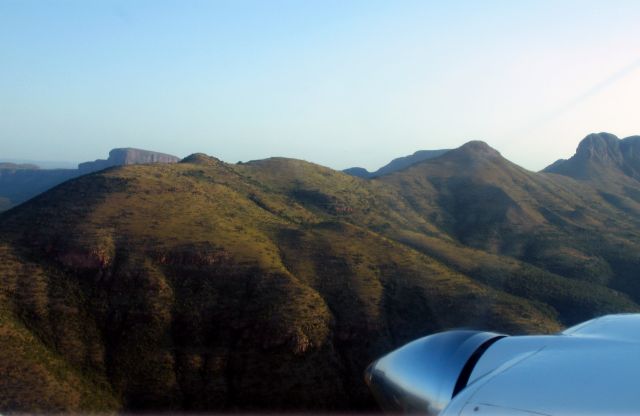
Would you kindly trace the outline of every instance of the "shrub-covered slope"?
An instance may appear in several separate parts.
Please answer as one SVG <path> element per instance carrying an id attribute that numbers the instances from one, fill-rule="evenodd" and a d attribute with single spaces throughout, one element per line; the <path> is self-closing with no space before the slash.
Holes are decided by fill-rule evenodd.
<path id="1" fill-rule="evenodd" d="M 534 174 L 509 163 L 486 145 L 475 143 L 376 180 L 365 180 L 303 161 L 278 158 L 232 165 L 202 154 L 192 155 L 179 164 L 127 166 L 76 178 L 0 216 L 0 330 L 3 334 L 0 351 L 0 371 L 16 375 L 0 383 L 0 410 L 180 410 L 184 411 L 283 410 L 373 410 L 373 402 L 362 381 L 362 371 L 373 358 L 415 337 L 456 326 L 472 326 L 508 332 L 550 332 L 600 313 L 639 310 L 632 271 L 635 259 L 614 257 L 637 246 L 636 234 L 624 227 L 635 223 L 635 216 L 610 204 L 589 186 L 558 175 Z"/>

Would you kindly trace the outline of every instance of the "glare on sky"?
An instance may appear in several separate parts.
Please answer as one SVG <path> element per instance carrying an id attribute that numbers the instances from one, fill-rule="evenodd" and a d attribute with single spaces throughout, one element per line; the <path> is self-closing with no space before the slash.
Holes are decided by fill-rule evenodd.
<path id="1" fill-rule="evenodd" d="M 104 156 L 112 147 L 133 146 L 185 156 L 194 152 L 205 152 L 230 162 L 277 156 L 301 158 L 340 169 L 356 165 L 375 169 L 392 158 L 423 149 L 452 148 L 472 139 L 485 140 L 511 160 L 535 171 L 561 157 L 571 156 L 579 140 L 590 132 L 608 131 L 622 137 L 640 133 L 636 101 L 640 94 L 640 1 L 377 1 L 335 0 L 141 1 L 1 0 L 0 9 L 0 157 L 42 160 L 89 160 Z"/>

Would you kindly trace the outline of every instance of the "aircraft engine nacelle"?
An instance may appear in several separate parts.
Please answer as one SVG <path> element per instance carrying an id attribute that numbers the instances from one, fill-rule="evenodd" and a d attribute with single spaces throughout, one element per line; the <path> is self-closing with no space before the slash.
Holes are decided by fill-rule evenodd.
<path id="1" fill-rule="evenodd" d="M 392 412 L 421 413 L 429 416 L 506 415 L 640 415 L 640 314 L 604 316 L 568 329 L 558 335 L 524 336 L 510 336 L 489 332 L 458 330 L 439 333 L 416 340 L 371 363 L 365 374 L 365 380 L 382 409 Z"/>

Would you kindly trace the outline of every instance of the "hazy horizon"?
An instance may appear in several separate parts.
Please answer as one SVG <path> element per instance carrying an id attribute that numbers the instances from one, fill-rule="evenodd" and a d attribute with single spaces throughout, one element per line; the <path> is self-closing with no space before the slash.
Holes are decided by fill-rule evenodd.
<path id="1" fill-rule="evenodd" d="M 640 3 L 629 1 L 596 2 L 592 1 L 454 2 L 384 1 L 232 1 L 96 1 L 0 1 L 0 94 L 1 158 L 79 162 L 105 157 L 112 147 L 135 147 L 183 156 L 200 151 L 230 162 L 281 156 L 307 160 L 337 169 L 361 166 L 373 171 L 394 158 L 422 150 L 454 148 L 470 140 L 483 140 L 519 165 L 536 172 L 558 159 L 571 156 L 580 140 L 588 133 L 606 131 L 624 137 L 640 133 L 633 100 L 640 94 L 640 28 L 635 22 Z"/>
<path id="2" fill-rule="evenodd" d="M 95 160 L 108 158 L 108 151 L 103 155 L 99 155 L 83 161 L 57 160 L 23 159 L 18 158 L 0 157 L 0 163 L 30 164 L 34 164 L 43 169 L 76 169 L 78 164 Z M 439 150 L 443 149 L 416 149 L 416 151 L 401 155 L 389 155 L 388 159 L 379 166 L 374 166 L 367 169 L 372 172 L 383 167 L 396 158 L 401 158 L 420 151 Z M 225 160 L 221 159 L 226 163 L 246 162 L 274 157 L 287 157 L 279 155 L 269 155 L 261 158 L 241 160 L 237 161 Z M 535 170 L 529 168 L 532 171 L 539 171 L 560 159 L 568 159 L 572 154 L 565 157 L 557 158 L 544 165 L 543 168 Z M 337 170 L 342 170 L 350 168 L 359 168 L 364 166 L 356 164 L 342 168 L 333 168 Z M 152 151 L 160 153 L 168 153 L 161 150 L 148 148 L 143 150 Z M 319 163 L 311 159 L 300 159 L 313 163 Z M 190 155 L 176 155 L 177 157 L 184 158 Z M 611 132 L 593 132 L 588 134 L 607 133 Z M 132 146 L 121 146 L 118 148 L 127 148 Z M 465 140 L 461 145 L 470 142 Z M 581 139 L 576 142 L 576 148 L 579 143 Z M 209 154 L 207 155 L 217 157 L 215 154 Z M 625 137 L 618 137 L 621 139 L 627 138 Z M 457 148 L 457 146 L 450 149 L 451 150 Z M 523 167 L 529 169 L 526 166 L 521 166 Z M 195 152 L 198 153 L 205 153 L 203 152 Z"/>

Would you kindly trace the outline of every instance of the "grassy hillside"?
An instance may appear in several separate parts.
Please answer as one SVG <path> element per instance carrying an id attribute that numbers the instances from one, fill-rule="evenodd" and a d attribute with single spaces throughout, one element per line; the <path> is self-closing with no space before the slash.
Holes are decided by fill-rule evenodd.
<path id="1" fill-rule="evenodd" d="M 361 410 L 376 408 L 362 381 L 362 371 L 373 358 L 411 339 L 446 328 L 470 326 L 514 333 L 551 332 L 601 313 L 638 310 L 639 291 L 632 274 L 638 258 L 625 255 L 636 249 L 635 216 L 608 203 L 595 189 L 558 175 L 531 173 L 511 164 L 482 144 L 475 143 L 376 180 L 365 180 L 303 161 L 278 158 L 233 165 L 197 153 L 176 165 L 141 165 L 112 169 L 74 179 L 0 216 L 0 294 L 2 342 L 0 368 L 14 373 L 10 386 L 0 385 L 0 410 L 38 411 L 42 409 L 158 411 Z"/>

